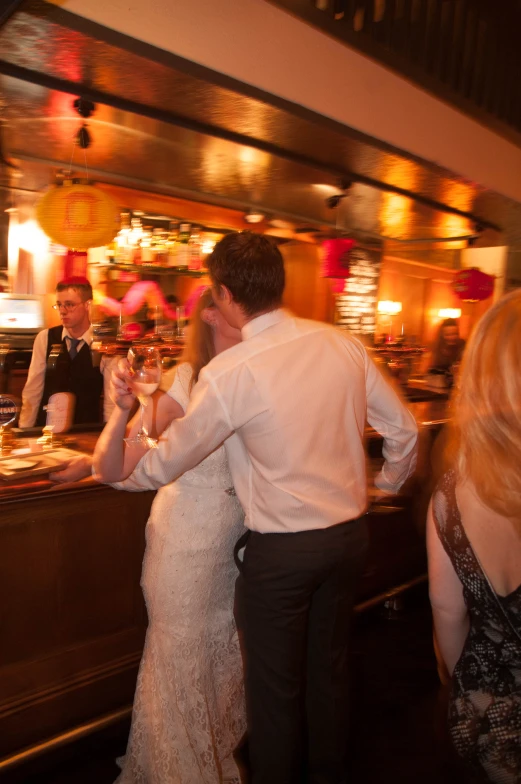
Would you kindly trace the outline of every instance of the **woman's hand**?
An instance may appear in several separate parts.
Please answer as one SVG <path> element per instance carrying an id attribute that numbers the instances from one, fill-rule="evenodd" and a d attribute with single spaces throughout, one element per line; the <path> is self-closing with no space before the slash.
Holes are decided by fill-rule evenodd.
<path id="1" fill-rule="evenodd" d="M 133 408 L 136 398 L 129 386 L 128 371 L 129 373 L 129 364 L 127 359 L 119 360 L 116 370 L 112 371 L 111 382 L 111 397 L 115 405 L 123 411 L 129 411 Z"/>
<path id="2" fill-rule="evenodd" d="M 84 478 L 90 476 L 92 472 L 92 458 L 88 454 L 71 459 L 64 468 L 59 471 L 49 474 L 49 480 L 59 483 L 66 483 L 79 481 Z"/>

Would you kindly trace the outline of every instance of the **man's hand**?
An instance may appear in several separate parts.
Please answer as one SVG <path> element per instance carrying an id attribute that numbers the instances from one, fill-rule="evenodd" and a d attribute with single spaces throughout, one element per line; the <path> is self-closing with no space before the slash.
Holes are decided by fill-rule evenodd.
<path id="1" fill-rule="evenodd" d="M 49 474 L 49 480 L 59 483 L 66 483 L 79 481 L 84 478 L 90 476 L 92 471 L 92 458 L 87 455 L 72 458 L 66 466 L 59 471 Z"/>
<path id="2" fill-rule="evenodd" d="M 129 380 L 128 376 L 129 366 L 129 362 L 125 359 L 119 361 L 116 370 L 112 371 L 111 382 L 111 398 L 116 406 L 125 411 L 130 411 L 135 403 L 135 396 L 129 386 Z"/>

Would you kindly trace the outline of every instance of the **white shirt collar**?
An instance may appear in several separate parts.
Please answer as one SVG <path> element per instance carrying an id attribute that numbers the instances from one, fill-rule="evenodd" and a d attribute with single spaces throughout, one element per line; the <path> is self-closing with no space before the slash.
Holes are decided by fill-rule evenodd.
<path id="1" fill-rule="evenodd" d="M 83 341 L 86 345 L 90 346 L 93 340 L 92 325 L 90 325 L 83 335 L 78 340 Z M 72 337 L 67 329 L 63 326 L 62 335 L 62 342 L 66 337 L 72 340 Z"/>
<path id="2" fill-rule="evenodd" d="M 290 318 L 290 314 L 283 309 L 277 309 L 263 314 L 254 318 L 242 327 L 241 331 L 242 339 L 246 340 L 256 335 L 270 327 L 286 319 Z"/>

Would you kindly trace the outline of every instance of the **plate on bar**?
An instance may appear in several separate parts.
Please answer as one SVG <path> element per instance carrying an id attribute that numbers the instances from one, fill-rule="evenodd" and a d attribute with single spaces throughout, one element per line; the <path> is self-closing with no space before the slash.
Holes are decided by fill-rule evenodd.
<path id="1" fill-rule="evenodd" d="M 27 470 L 34 468 L 40 463 L 40 460 L 11 459 L 10 459 L 2 461 L 0 470 L 5 470 L 9 471 L 16 472 Z"/>
<path id="2" fill-rule="evenodd" d="M 22 478 L 42 476 L 42 479 L 45 475 L 58 470 L 63 467 L 74 457 L 83 456 L 83 453 L 73 450 L 61 447 L 57 447 L 47 451 L 25 457 L 8 457 L 0 458 L 0 480 L 5 482 L 12 481 L 17 481 Z"/>

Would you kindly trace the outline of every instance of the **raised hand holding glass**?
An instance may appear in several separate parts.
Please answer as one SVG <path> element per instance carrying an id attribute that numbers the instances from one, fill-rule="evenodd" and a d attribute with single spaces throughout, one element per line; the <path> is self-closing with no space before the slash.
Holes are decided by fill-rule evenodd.
<path id="1" fill-rule="evenodd" d="M 133 437 L 125 439 L 127 444 L 138 444 L 153 448 L 157 446 L 157 440 L 149 436 L 148 432 L 144 423 L 144 417 L 145 409 L 149 402 L 149 398 L 159 387 L 162 369 L 160 352 L 155 348 L 150 346 L 133 346 L 128 353 L 129 368 L 128 373 L 129 386 L 139 400 L 140 406 L 140 427 L 138 433 Z"/>

